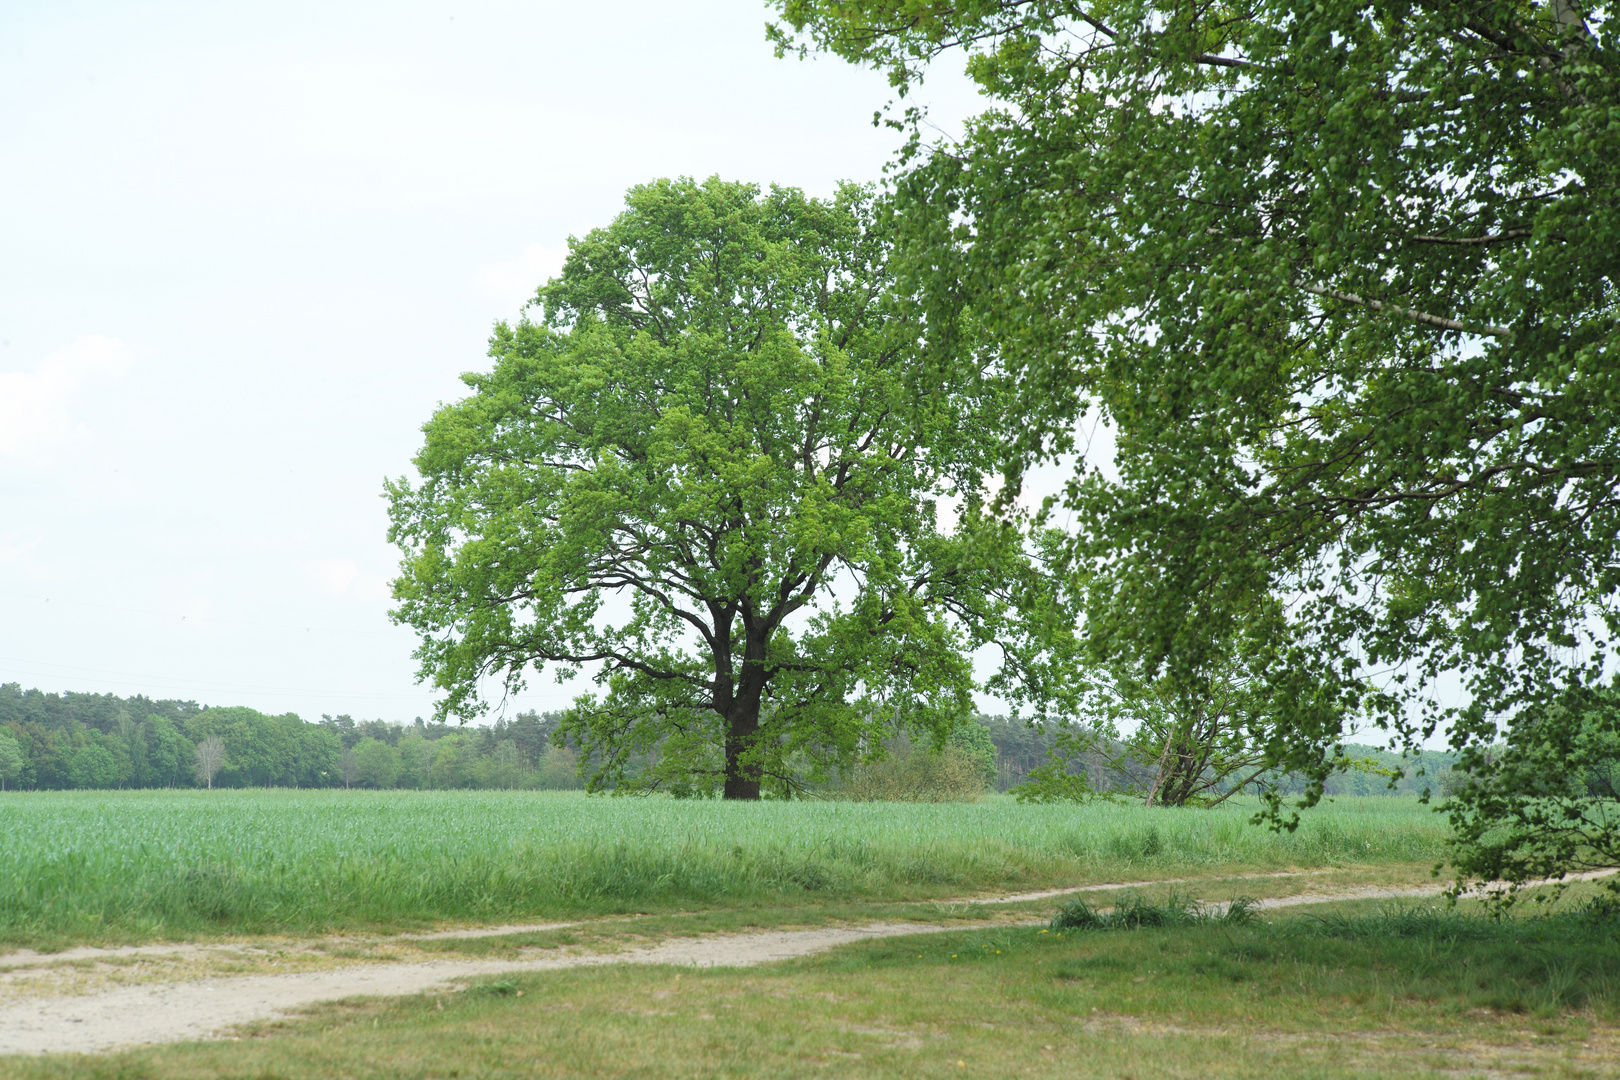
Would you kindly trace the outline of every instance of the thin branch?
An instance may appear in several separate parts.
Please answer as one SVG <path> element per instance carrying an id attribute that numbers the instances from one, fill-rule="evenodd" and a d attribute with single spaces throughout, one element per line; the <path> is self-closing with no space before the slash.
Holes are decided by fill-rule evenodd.
<path id="1" fill-rule="evenodd" d="M 1313 294 L 1380 311 L 1384 309 L 1413 320 L 1455 332 L 1492 336 L 1509 341 L 1514 335 L 1508 328 L 1491 325 L 1476 327 L 1458 321 L 1374 299 L 1367 299 L 1356 294 L 1309 284 L 1297 280 L 1291 283 L 1295 287 Z"/>
<path id="2" fill-rule="evenodd" d="M 1247 785 L 1254 782 L 1266 771 L 1266 767 L 1262 765 L 1252 772 L 1249 777 L 1234 785 L 1225 793 L 1207 805 L 1211 807 L 1219 805 L 1235 794 L 1241 791 Z M 1235 769 L 1231 771 L 1239 771 Z"/>
<path id="3" fill-rule="evenodd" d="M 1243 69 L 1250 68 L 1257 68 L 1265 66 L 1247 60 L 1223 57 L 1210 54 L 1199 54 L 1193 57 L 1194 62 L 1200 64 Z"/>
<path id="4" fill-rule="evenodd" d="M 1080 11 L 1077 16 L 1084 22 L 1111 39 L 1117 39 L 1117 33 L 1104 23 L 1086 11 Z"/>
<path id="5" fill-rule="evenodd" d="M 637 671 L 651 678 L 661 680 L 674 680 L 687 683 L 713 692 L 715 688 L 713 683 L 686 673 L 669 671 L 653 666 L 620 652 L 612 650 L 604 650 L 592 653 L 552 653 L 535 650 L 527 655 L 528 662 L 538 658 L 551 663 L 564 663 L 577 666 L 597 661 L 610 661 L 619 667 Z M 513 649 L 514 655 L 524 651 Z"/>
<path id="6" fill-rule="evenodd" d="M 1454 238 L 1429 235 L 1415 235 L 1410 238 L 1419 242 L 1463 246 L 1482 245 L 1509 241 L 1532 236 L 1534 230 L 1526 229 L 1511 229 L 1498 234 L 1466 238 Z"/>

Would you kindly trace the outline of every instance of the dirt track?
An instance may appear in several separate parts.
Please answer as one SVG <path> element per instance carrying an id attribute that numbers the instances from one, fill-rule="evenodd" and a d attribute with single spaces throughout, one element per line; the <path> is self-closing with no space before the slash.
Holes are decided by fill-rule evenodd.
<path id="1" fill-rule="evenodd" d="M 687 966 L 749 966 L 806 955 L 854 941 L 949 929 L 929 924 L 877 924 L 860 928 L 781 931 L 680 940 L 618 953 L 544 957 L 530 960 L 455 961 L 365 964 L 329 971 L 222 978 L 166 985 L 129 987 L 85 996 L 52 998 L 0 1009 L 0 1053 L 92 1052 L 139 1044 L 205 1038 L 237 1024 L 268 1018 L 307 1005 L 354 996 L 413 994 L 477 976 L 610 964 L 669 964 Z"/>
<path id="2" fill-rule="evenodd" d="M 876 923 L 860 927 L 775 931 L 681 939 L 613 953 L 559 955 L 501 960 L 442 960 L 353 964 L 331 970 L 221 977 L 122 987 L 85 994 L 43 997 L 0 1007 L 0 1054 L 95 1052 L 136 1045 L 214 1037 L 236 1025 L 271 1018 L 313 1004 L 350 997 L 414 994 L 479 976 L 614 964 L 665 964 L 700 967 L 749 966 L 809 955 L 851 942 L 960 929 L 976 924 L 956 922 L 950 924 Z M 234 946 L 172 945 L 109 949 L 78 949 L 56 954 L 15 953 L 0 958 L 0 968 L 18 969 L 106 959 L 197 953 Z M 1397 889 L 1361 888 L 1260 900 L 1258 907 L 1268 909 L 1347 900 L 1437 896 L 1443 884 Z M 1172 883 L 1161 881 L 1104 884 L 962 902 L 991 905 Z M 415 940 L 482 937 L 565 928 L 581 923 L 554 923 L 464 929 L 415 936 Z"/>
<path id="3" fill-rule="evenodd" d="M 127 960 L 145 958 L 197 956 L 221 952 L 239 952 L 244 948 L 239 944 L 210 944 L 172 943 L 113 947 L 82 946 L 46 953 L 26 949 L 0 955 L 0 971 L 86 961 Z M 988 898 L 980 897 L 942 900 L 940 904 L 1001 905 L 1035 901 L 1086 892 L 1102 892 L 1186 883 L 1204 879 L 1173 878 L 1148 881 L 1104 883 L 1006 895 Z M 472 939 L 569 929 L 604 920 L 579 920 L 562 922 L 515 924 L 449 929 L 434 932 L 401 934 L 398 939 L 413 941 Z M 1285 871 L 1244 876 L 1253 880 L 1311 876 L 1314 872 Z M 5 1029 L 0 1025 L 0 1041 Z"/>

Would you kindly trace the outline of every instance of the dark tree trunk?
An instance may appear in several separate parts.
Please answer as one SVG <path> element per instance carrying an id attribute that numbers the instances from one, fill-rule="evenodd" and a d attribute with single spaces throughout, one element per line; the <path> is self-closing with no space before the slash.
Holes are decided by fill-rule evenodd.
<path id="1" fill-rule="evenodd" d="M 742 759 L 753 748 L 759 724 L 759 717 L 764 687 L 764 668 L 765 642 L 750 635 L 745 645 L 741 676 L 738 681 L 736 694 L 726 711 L 727 729 L 725 744 L 726 770 L 723 791 L 724 799 L 757 800 L 761 798 L 761 771 L 758 763 L 747 763 Z"/>
<path id="2" fill-rule="evenodd" d="M 741 759 L 750 747 L 758 725 L 758 702 L 751 710 L 741 707 L 734 709 L 730 719 L 725 745 L 726 771 L 723 792 L 724 799 L 758 800 L 761 795 L 761 783 L 758 766 L 746 766 Z"/>

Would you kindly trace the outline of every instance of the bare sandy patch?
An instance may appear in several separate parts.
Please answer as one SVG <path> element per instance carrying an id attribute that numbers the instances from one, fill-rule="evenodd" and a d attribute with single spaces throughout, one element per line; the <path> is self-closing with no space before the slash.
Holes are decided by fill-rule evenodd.
<path id="1" fill-rule="evenodd" d="M 101 1051 L 143 1044 L 206 1038 L 241 1024 L 277 1017 L 322 1002 L 357 996 L 395 996 L 451 987 L 454 982 L 501 973 L 530 972 L 619 963 L 744 967 L 804 956 L 856 941 L 940 931 L 949 928 L 926 924 L 892 923 L 860 927 L 767 932 L 673 941 L 618 953 L 551 956 L 522 960 L 373 963 L 327 971 L 248 976 L 118 988 L 98 993 L 13 1004 L 0 1009 L 0 1054 Z"/>

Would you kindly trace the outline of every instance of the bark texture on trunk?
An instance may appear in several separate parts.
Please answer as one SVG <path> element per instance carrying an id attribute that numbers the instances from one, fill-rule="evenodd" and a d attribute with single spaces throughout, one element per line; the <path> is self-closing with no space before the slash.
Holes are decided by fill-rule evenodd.
<path id="1" fill-rule="evenodd" d="M 744 658 L 735 693 L 723 714 L 726 718 L 724 799 L 757 800 L 761 797 L 761 771 L 758 764 L 745 762 L 744 758 L 752 748 L 758 731 L 760 710 L 763 696 L 765 642 L 751 635 L 744 645 Z"/>
<path id="2" fill-rule="evenodd" d="M 723 799 L 758 800 L 761 796 L 761 783 L 758 766 L 745 766 L 740 759 L 749 747 L 750 737 L 757 728 L 757 723 L 740 723 L 734 718 L 726 740 L 726 773 L 723 790 Z"/>

